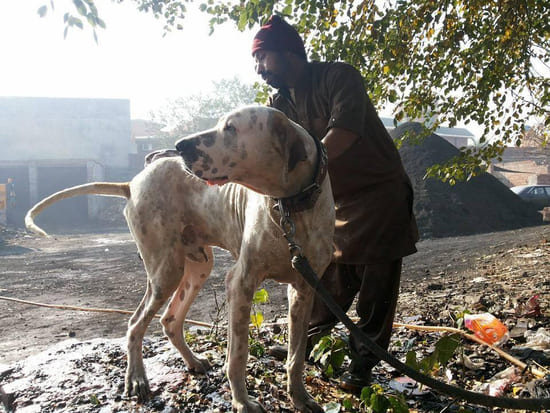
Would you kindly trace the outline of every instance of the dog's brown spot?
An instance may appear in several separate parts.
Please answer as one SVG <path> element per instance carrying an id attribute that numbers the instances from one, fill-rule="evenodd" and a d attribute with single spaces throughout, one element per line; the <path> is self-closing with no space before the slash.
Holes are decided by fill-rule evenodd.
<path id="1" fill-rule="evenodd" d="M 201 273 L 200 276 L 200 278 L 204 279 L 205 277 L 206 279 L 206 274 L 205 273 Z"/>
<path id="2" fill-rule="evenodd" d="M 141 226 L 141 231 L 144 236 L 147 235 L 147 227 L 144 225 Z"/>
<path id="3" fill-rule="evenodd" d="M 263 131 L 264 127 L 264 125 L 262 121 L 261 123 L 259 123 L 258 127 L 260 131 Z"/>
<path id="4" fill-rule="evenodd" d="M 245 151 L 244 146 L 241 150 L 241 154 L 240 156 L 241 160 L 243 160 L 247 159 L 248 155 L 246 149 Z"/>
<path id="5" fill-rule="evenodd" d="M 211 172 L 214 174 L 217 174 L 218 170 L 217 168 L 213 168 Z"/>
<path id="6" fill-rule="evenodd" d="M 156 286 L 154 292 L 154 297 L 157 299 L 161 299 L 163 295 L 162 287 Z"/>
<path id="7" fill-rule="evenodd" d="M 135 336 L 133 335 L 131 335 L 129 339 L 130 339 L 131 342 L 134 342 L 135 340 Z"/>
<path id="8" fill-rule="evenodd" d="M 181 233 L 181 241 L 184 245 L 188 245 L 192 244 L 196 242 L 197 237 L 194 226 L 190 225 L 186 225 L 188 226 L 185 226 Z"/>
<path id="9" fill-rule="evenodd" d="M 252 112 L 251 115 L 249 123 L 249 125 L 248 125 L 250 129 L 254 128 L 258 120 L 258 116 L 254 113 L 256 112 Z"/>
<path id="10" fill-rule="evenodd" d="M 184 289 L 183 288 L 180 292 L 179 297 L 180 301 L 184 301 L 186 293 L 186 290 Z"/>
<path id="11" fill-rule="evenodd" d="M 224 166 L 228 164 L 230 160 L 231 159 L 227 156 L 226 156 L 222 158 L 222 165 L 224 165 Z"/>
<path id="12" fill-rule="evenodd" d="M 204 146 L 209 147 L 213 146 L 215 144 L 216 138 L 215 134 L 211 133 L 213 134 L 207 134 L 202 137 L 201 142 Z"/>
<path id="13" fill-rule="evenodd" d="M 229 165 L 229 167 L 233 168 L 234 167 L 238 164 L 235 162 L 231 162 Z"/>
<path id="14" fill-rule="evenodd" d="M 166 323 L 171 323 L 175 321 L 175 315 L 171 314 L 173 315 L 171 315 L 167 318 L 165 320 Z"/>
<path id="15" fill-rule="evenodd" d="M 167 334 L 169 338 L 171 338 L 175 337 L 175 333 L 171 331 L 170 330 Z"/>
<path id="16" fill-rule="evenodd" d="M 239 309 L 240 314 L 241 312 L 241 316 L 244 320 L 248 320 L 248 319 L 250 315 L 250 311 L 249 307 L 245 306 L 241 306 Z"/>
<path id="17" fill-rule="evenodd" d="M 186 281 L 185 285 L 185 289 L 188 290 L 191 288 L 191 285 L 189 281 Z"/>

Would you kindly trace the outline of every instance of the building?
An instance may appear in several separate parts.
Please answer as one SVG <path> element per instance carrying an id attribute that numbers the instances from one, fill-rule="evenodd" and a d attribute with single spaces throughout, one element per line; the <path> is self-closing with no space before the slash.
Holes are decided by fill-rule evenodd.
<path id="1" fill-rule="evenodd" d="M 34 98 L 30 97 L 0 97 L 0 183 L 6 183 L 8 178 L 12 178 L 16 188 L 16 205 L 11 224 L 22 227 L 24 214 L 34 203 L 58 190 L 92 181 L 129 179 L 129 155 L 136 151 L 131 138 L 130 101 L 123 99 Z M 101 207 L 102 197 L 78 197 L 60 202 L 52 211 L 47 210 L 43 213 L 45 221 L 68 224 L 85 221 L 96 216 Z"/>
<path id="2" fill-rule="evenodd" d="M 455 128 L 441 127 L 436 129 L 434 133 L 443 138 L 458 148 L 471 146 L 475 146 L 476 142 L 475 136 L 468 130 L 464 128 Z M 389 131 L 395 128 L 394 121 L 392 118 L 385 117 L 381 117 L 382 122 L 388 131 Z"/>

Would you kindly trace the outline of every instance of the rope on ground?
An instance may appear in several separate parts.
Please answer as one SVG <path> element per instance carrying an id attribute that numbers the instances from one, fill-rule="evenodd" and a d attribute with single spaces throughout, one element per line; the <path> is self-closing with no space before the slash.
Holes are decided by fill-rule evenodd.
<path id="1" fill-rule="evenodd" d="M 82 307 L 66 305 L 59 305 L 47 304 L 13 298 L 12 297 L 0 296 L 0 300 L 3 300 L 23 304 L 42 307 L 55 309 L 77 311 L 90 312 L 109 313 L 113 313 L 131 315 L 135 312 L 132 311 L 124 310 L 120 309 L 102 308 L 94 308 Z M 186 318 L 185 322 L 193 325 L 210 328 L 213 328 L 213 325 L 208 323 L 187 319 Z M 157 314 L 153 317 L 160 318 L 160 315 Z"/>

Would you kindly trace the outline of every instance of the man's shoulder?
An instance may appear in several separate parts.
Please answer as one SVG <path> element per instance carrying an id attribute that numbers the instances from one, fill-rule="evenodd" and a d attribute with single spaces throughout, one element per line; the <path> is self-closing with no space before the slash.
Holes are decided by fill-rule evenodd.
<path id="1" fill-rule="evenodd" d="M 347 63 L 343 62 L 335 61 L 337 62 L 311 62 L 310 64 L 312 77 L 323 78 L 329 78 L 339 79 L 349 77 L 361 77 L 360 72 L 353 66 Z"/>

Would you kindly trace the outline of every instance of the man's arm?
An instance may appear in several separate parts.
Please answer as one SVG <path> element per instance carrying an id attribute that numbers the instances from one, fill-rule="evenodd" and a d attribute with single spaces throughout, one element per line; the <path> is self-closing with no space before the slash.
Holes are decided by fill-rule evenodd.
<path id="1" fill-rule="evenodd" d="M 328 156 L 329 162 L 335 159 L 341 155 L 355 143 L 359 136 L 356 133 L 346 129 L 335 127 L 331 127 L 325 136 L 322 141 L 325 145 L 327 149 Z"/>

